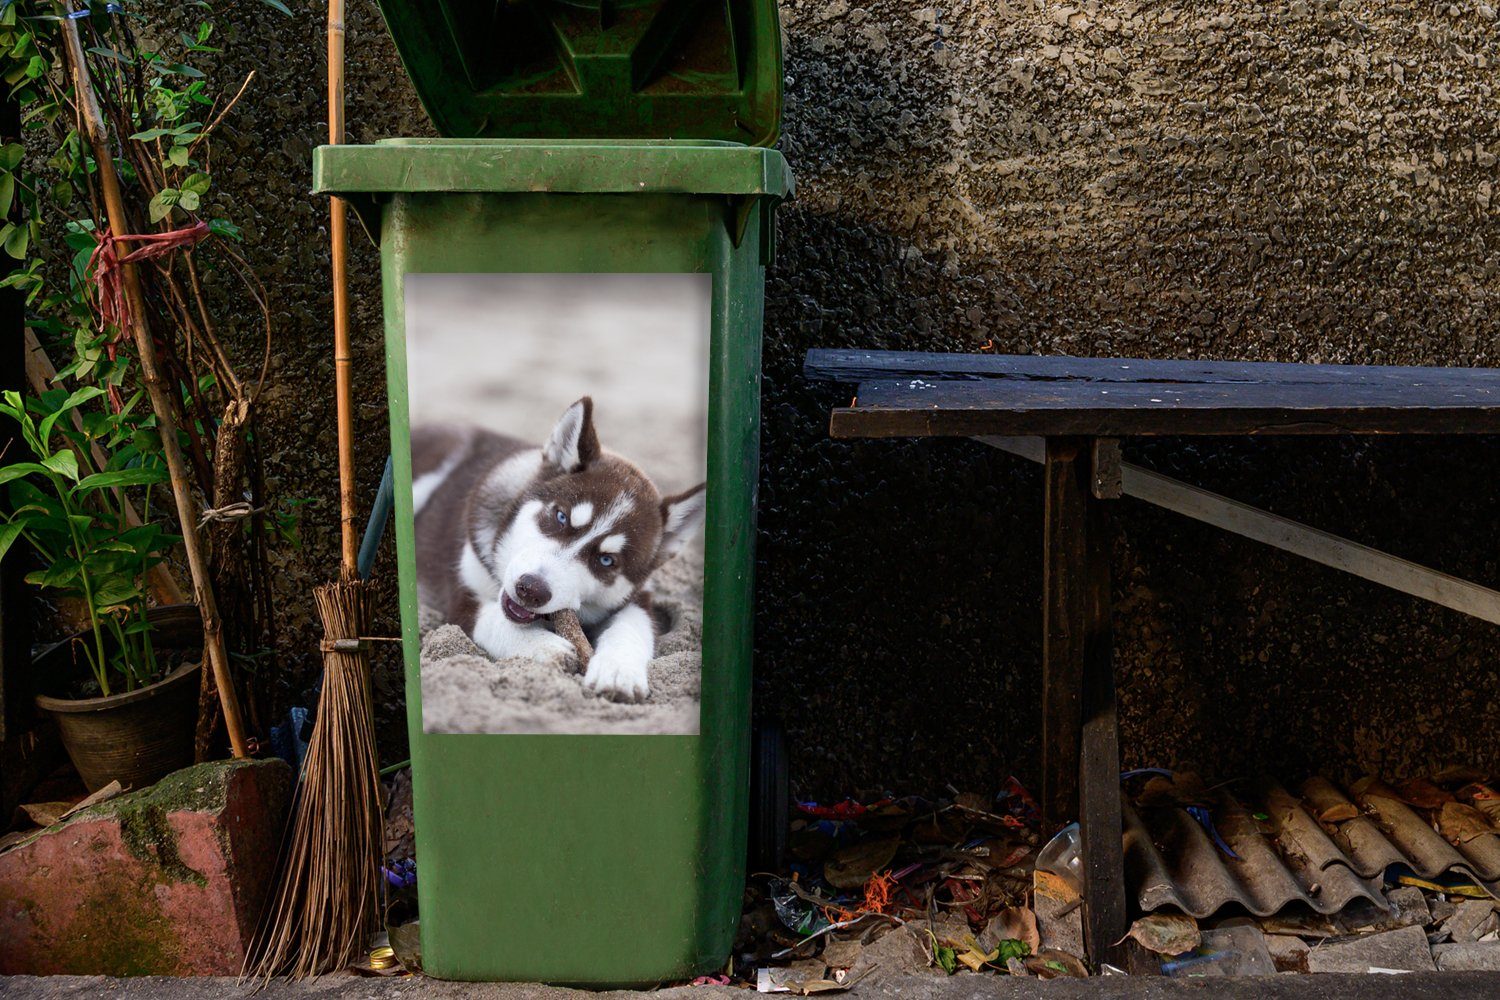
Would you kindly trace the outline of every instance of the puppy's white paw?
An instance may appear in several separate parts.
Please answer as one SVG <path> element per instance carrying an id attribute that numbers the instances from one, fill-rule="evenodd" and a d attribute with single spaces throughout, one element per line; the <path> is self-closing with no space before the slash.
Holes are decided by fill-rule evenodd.
<path id="1" fill-rule="evenodd" d="M 583 683 L 585 688 L 617 701 L 642 702 L 649 698 L 648 660 L 617 651 L 606 646 L 598 649 L 590 660 Z"/>
<path id="2" fill-rule="evenodd" d="M 573 644 L 561 636 L 538 627 L 536 642 L 529 654 L 533 659 L 567 673 L 577 673 L 579 668 L 579 660 L 577 651 Z"/>

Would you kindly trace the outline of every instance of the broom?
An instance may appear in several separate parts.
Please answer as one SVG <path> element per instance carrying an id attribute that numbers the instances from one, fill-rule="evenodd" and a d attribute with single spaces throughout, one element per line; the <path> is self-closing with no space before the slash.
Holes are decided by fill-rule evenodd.
<path id="1" fill-rule="evenodd" d="M 315 589 L 315 597 L 323 627 L 324 681 L 281 862 L 281 879 L 246 963 L 250 974 L 264 978 L 279 974 L 300 978 L 341 970 L 356 960 L 379 923 L 380 859 L 384 833 L 366 642 L 370 598 L 357 569 L 351 368 L 348 310 L 346 205 L 333 197 L 330 221 L 341 526 L 341 579 Z M 328 11 L 328 116 L 330 145 L 343 143 L 344 0 L 330 0 Z"/>

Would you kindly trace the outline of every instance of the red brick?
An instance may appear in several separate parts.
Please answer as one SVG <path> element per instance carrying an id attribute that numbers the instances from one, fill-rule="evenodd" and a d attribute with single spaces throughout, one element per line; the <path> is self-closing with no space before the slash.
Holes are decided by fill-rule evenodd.
<path id="1" fill-rule="evenodd" d="M 0 855 L 0 974 L 237 975 L 271 884 L 290 791 L 291 771 L 282 761 L 207 762 L 175 773 L 154 786 L 90 808 Z"/>

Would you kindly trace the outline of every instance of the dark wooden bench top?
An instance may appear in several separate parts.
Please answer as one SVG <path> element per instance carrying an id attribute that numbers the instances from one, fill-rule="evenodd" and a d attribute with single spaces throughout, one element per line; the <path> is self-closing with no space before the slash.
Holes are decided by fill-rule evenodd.
<path id="1" fill-rule="evenodd" d="M 856 385 L 854 402 L 831 412 L 830 435 L 836 438 L 994 435 L 1087 436 L 1305 434 L 1500 433 L 1500 368 L 1405 367 L 890 352 L 886 351 L 809 350 L 804 370 L 808 378 Z"/>

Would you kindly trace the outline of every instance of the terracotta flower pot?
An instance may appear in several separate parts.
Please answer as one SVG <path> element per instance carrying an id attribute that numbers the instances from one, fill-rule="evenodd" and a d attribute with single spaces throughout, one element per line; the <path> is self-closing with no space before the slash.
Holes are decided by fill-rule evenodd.
<path id="1" fill-rule="evenodd" d="M 56 720 L 69 756 L 90 792 L 118 779 L 128 790 L 147 787 L 166 775 L 193 763 L 193 740 L 198 698 L 200 663 L 185 663 L 159 682 L 131 691 L 103 697 L 76 699 L 59 696 L 67 679 L 77 676 L 80 669 L 73 652 L 74 642 L 81 635 L 51 646 L 32 662 L 38 675 L 54 692 L 36 696 L 36 704 Z M 153 625 L 153 643 L 158 655 L 174 650 L 201 650 L 202 628 L 196 605 L 174 605 L 150 609 L 146 615 Z"/>

